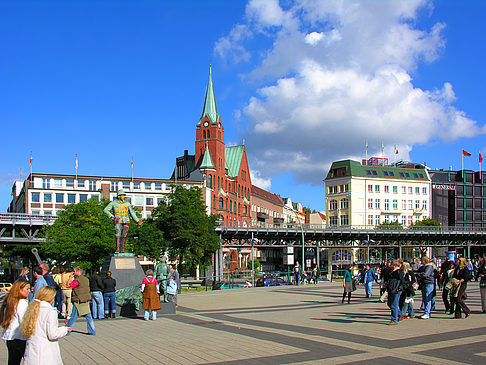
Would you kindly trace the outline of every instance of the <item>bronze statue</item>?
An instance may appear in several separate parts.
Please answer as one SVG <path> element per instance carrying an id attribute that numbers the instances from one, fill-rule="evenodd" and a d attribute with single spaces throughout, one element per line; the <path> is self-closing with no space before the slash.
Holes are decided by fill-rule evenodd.
<path id="1" fill-rule="evenodd" d="M 164 298 L 164 302 L 168 302 L 167 291 L 167 281 L 168 279 L 171 275 L 170 269 L 170 265 L 167 264 L 167 258 L 164 256 L 162 256 L 160 261 L 155 267 L 155 276 L 159 284 L 159 291 L 162 296 L 162 292 L 163 294 Z"/>

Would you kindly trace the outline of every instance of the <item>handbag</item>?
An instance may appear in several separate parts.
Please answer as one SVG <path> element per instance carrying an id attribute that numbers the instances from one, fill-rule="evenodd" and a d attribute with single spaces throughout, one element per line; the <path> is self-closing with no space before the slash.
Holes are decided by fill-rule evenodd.
<path id="1" fill-rule="evenodd" d="M 480 287 L 482 288 L 486 287 L 486 280 L 481 280 L 480 283 Z"/>
<path id="2" fill-rule="evenodd" d="M 73 303 L 76 308 L 78 312 L 78 316 L 84 316 L 90 313 L 91 312 L 90 307 L 90 303 L 88 302 L 84 302 L 82 303 Z"/>

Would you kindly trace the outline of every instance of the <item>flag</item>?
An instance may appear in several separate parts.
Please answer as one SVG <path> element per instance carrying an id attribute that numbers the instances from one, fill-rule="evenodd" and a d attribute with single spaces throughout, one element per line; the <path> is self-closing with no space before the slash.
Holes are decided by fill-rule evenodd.
<path id="1" fill-rule="evenodd" d="M 33 159 L 32 154 L 31 152 L 30 159 L 30 163 L 29 161 L 30 165 L 31 170 L 32 168 L 32 161 Z"/>
<path id="2" fill-rule="evenodd" d="M 399 153 L 398 149 L 396 145 L 394 145 L 394 150 L 395 154 L 398 154 Z"/>
<path id="3" fill-rule="evenodd" d="M 133 169 L 133 160 L 132 158 L 131 165 L 131 169 Z"/>
<path id="4" fill-rule="evenodd" d="M 483 157 L 481 153 L 479 151 L 479 163 L 482 163 L 483 161 Z"/>
<path id="5" fill-rule="evenodd" d="M 467 157 L 471 156 L 471 153 L 468 152 L 464 150 L 462 150 L 462 156 L 466 156 Z"/>
<path id="6" fill-rule="evenodd" d="M 77 171 L 78 167 L 78 160 L 77 155 L 76 153 L 75 162 L 75 168 Z"/>

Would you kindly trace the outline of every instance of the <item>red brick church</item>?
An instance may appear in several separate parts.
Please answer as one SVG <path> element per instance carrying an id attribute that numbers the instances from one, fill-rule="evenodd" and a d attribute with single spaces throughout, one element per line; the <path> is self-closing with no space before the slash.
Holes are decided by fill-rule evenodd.
<path id="1" fill-rule="evenodd" d="M 250 221 L 251 201 L 251 178 L 246 154 L 245 145 L 226 147 L 224 139 L 224 128 L 217 108 L 210 68 L 208 85 L 202 114 L 196 126 L 195 155 L 188 155 L 188 151 L 184 151 L 184 156 L 177 158 L 175 171 L 171 179 L 180 180 L 206 180 L 206 186 L 211 190 L 211 197 L 206 199 L 206 203 L 212 214 L 220 215 L 223 221 Z"/>

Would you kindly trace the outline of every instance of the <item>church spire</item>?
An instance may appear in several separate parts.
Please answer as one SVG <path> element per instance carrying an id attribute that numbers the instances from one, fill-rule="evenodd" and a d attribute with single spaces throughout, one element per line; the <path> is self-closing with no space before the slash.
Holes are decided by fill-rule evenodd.
<path id="1" fill-rule="evenodd" d="M 210 66 L 209 79 L 206 94 L 204 105 L 203 112 L 198 124 L 202 124 L 201 123 L 205 116 L 207 116 L 211 122 L 211 123 L 216 124 L 218 123 L 220 118 L 217 109 L 216 101 L 213 86 L 211 68 L 211 64 Z"/>
<path id="2" fill-rule="evenodd" d="M 208 144 L 206 140 L 206 147 L 203 159 L 201 163 L 200 168 L 214 168 L 216 167 L 213 162 L 211 156 L 208 146 Z"/>

